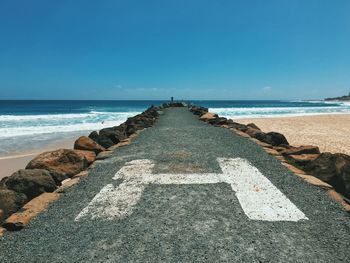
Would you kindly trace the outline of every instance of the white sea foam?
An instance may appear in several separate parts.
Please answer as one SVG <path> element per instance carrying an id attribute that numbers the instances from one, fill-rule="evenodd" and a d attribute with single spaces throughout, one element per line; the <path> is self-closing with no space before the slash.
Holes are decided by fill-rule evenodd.
<path id="1" fill-rule="evenodd" d="M 272 117 L 295 116 L 319 115 L 328 114 L 350 114 L 350 104 L 344 105 L 335 106 L 309 107 L 265 107 L 235 108 L 210 108 L 209 111 L 219 114 L 221 116 L 228 118 L 233 118 L 237 119 L 244 118 L 255 118 Z"/>
<path id="2" fill-rule="evenodd" d="M 140 112 L 97 112 L 93 112 L 78 114 L 63 114 L 41 115 L 0 115 L 0 138 L 5 138 L 31 135 L 57 133 L 98 130 L 107 127 L 116 126 L 124 122 L 127 118 L 137 114 Z"/>

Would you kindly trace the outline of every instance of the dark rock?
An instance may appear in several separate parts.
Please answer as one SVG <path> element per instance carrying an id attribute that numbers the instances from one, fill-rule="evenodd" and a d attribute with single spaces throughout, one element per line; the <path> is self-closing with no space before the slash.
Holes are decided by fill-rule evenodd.
<path id="1" fill-rule="evenodd" d="M 101 136 L 109 138 L 114 144 L 120 143 L 119 142 L 126 138 L 125 134 L 118 130 L 117 127 L 112 127 L 110 128 L 105 128 L 101 130 L 100 130 L 99 134 L 99 138 Z M 98 138 L 97 140 L 99 140 Z"/>
<path id="2" fill-rule="evenodd" d="M 267 143 L 273 146 L 287 145 L 289 144 L 284 135 L 276 132 L 273 132 L 265 133 L 260 130 L 250 127 L 249 126 L 245 132 L 252 137 L 259 140 L 260 141 Z"/>
<path id="3" fill-rule="evenodd" d="M 316 159 L 319 155 L 320 154 L 302 154 L 300 155 L 288 155 L 287 157 L 288 161 L 301 167 L 303 167 L 307 165 L 310 162 Z"/>
<path id="4" fill-rule="evenodd" d="M 261 130 L 261 129 L 253 123 L 250 123 L 246 125 L 247 127 L 252 128 L 258 130 L 262 131 Z"/>
<path id="5" fill-rule="evenodd" d="M 208 120 L 207 122 L 212 125 L 217 126 L 219 126 L 227 124 L 228 119 L 223 117 L 216 117 L 218 118 L 213 118 Z"/>
<path id="6" fill-rule="evenodd" d="M 88 165 L 86 158 L 81 156 L 72 150 L 68 149 L 61 149 L 53 151 L 45 152 L 39 155 L 31 161 L 29 163 L 26 167 L 26 169 L 43 169 L 48 170 L 51 174 L 55 174 L 57 176 L 67 177 L 71 177 L 86 169 Z"/>
<path id="7" fill-rule="evenodd" d="M 349 198 L 350 198 L 350 156 L 345 154 L 338 153 L 334 154 L 326 152 L 319 155 L 320 156 L 306 165 L 304 170 L 308 173 L 332 185 L 335 189 L 338 192 Z"/>
<path id="8" fill-rule="evenodd" d="M 30 200 L 39 195 L 45 192 L 53 192 L 56 188 L 56 184 L 54 180 L 48 171 L 43 169 L 22 169 L 12 174 L 7 180 L 6 183 L 7 188 L 26 195 L 29 201 Z"/>
<path id="9" fill-rule="evenodd" d="M 93 141 L 97 142 L 98 136 L 98 132 L 94 131 L 90 133 L 88 137 L 92 139 Z"/>
<path id="10" fill-rule="evenodd" d="M 284 156 L 292 155 L 309 154 L 320 154 L 319 148 L 317 146 L 307 145 L 306 146 L 302 146 L 296 147 L 290 146 L 290 147 L 286 149 L 281 151 L 280 153 Z"/>
<path id="11" fill-rule="evenodd" d="M 3 212 L 2 218 L 0 218 L 0 223 L 9 216 L 17 211 L 28 201 L 26 196 L 25 195 L 9 189 L 0 189 L 0 208 Z"/>
<path id="12" fill-rule="evenodd" d="M 275 132 L 268 132 L 267 134 L 266 132 L 266 137 L 264 142 L 268 143 L 274 146 L 285 145 L 289 145 L 288 141 L 287 140 L 283 134 Z"/>
<path id="13" fill-rule="evenodd" d="M 76 140 L 74 144 L 74 149 L 78 150 L 91 151 L 95 152 L 95 154 L 97 154 L 101 152 L 106 150 L 105 148 L 100 145 L 90 138 L 85 136 L 82 136 Z"/>
<path id="14" fill-rule="evenodd" d="M 115 144 L 109 137 L 105 136 L 99 135 L 96 142 L 103 147 L 107 149 L 108 148 L 114 145 Z"/>
<path id="15" fill-rule="evenodd" d="M 201 116 L 208 112 L 208 108 L 200 107 L 196 106 L 192 106 L 191 108 L 190 106 L 190 110 L 194 115 Z"/>

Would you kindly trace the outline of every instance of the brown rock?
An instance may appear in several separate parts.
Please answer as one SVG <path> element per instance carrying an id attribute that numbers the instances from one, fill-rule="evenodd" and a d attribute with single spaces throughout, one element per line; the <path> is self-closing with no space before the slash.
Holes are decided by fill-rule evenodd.
<path id="1" fill-rule="evenodd" d="M 261 132 L 261 130 L 258 126 L 253 123 L 250 123 L 246 125 L 247 127 L 252 128 L 258 130 L 260 130 Z"/>
<path id="2" fill-rule="evenodd" d="M 326 190 L 331 189 L 333 189 L 333 187 L 325 182 L 313 176 L 304 174 L 295 174 L 298 176 L 302 178 L 307 182 L 315 186 L 321 187 L 322 188 Z"/>
<path id="3" fill-rule="evenodd" d="M 305 171 L 322 180 L 332 185 L 335 189 L 338 192 L 349 198 L 350 198 L 350 156 L 345 154 L 338 153 L 334 154 L 328 153 L 322 153 L 319 157 L 314 160 L 309 162 L 305 167 Z"/>
<path id="4" fill-rule="evenodd" d="M 289 146 L 285 147 L 287 146 L 274 146 L 273 148 L 279 152 L 286 151 L 284 150 L 291 148 Z"/>
<path id="5" fill-rule="evenodd" d="M 238 135 L 246 138 L 251 138 L 250 135 L 249 135 L 246 133 L 239 130 L 232 128 L 234 129 L 230 129 Z"/>
<path id="6" fill-rule="evenodd" d="M 253 141 L 257 144 L 265 148 L 273 148 L 273 146 L 267 143 L 263 142 L 260 141 L 254 138 L 251 138 L 252 142 Z"/>
<path id="7" fill-rule="evenodd" d="M 281 154 L 285 156 L 292 155 L 310 154 L 320 154 L 319 148 L 316 146 L 308 145 L 304 145 L 306 146 L 293 147 L 289 147 L 289 148 L 282 151 L 281 150 Z"/>
<path id="8" fill-rule="evenodd" d="M 300 166 L 304 166 L 311 161 L 315 160 L 320 154 L 302 154 L 298 155 L 288 155 L 288 160 L 290 160 L 294 163 Z"/>
<path id="9" fill-rule="evenodd" d="M 48 205 L 52 202 L 56 201 L 59 197 L 59 193 L 43 193 L 43 194 L 33 199 L 22 207 L 24 208 L 19 212 L 13 214 L 7 219 L 3 225 L 4 228 L 11 231 L 16 231 L 21 229 L 27 225 L 34 218 L 40 213 L 44 211 L 48 208 Z"/>
<path id="10" fill-rule="evenodd" d="M 91 151 L 95 152 L 96 155 L 101 152 L 106 150 L 105 149 L 105 148 L 100 145 L 90 138 L 86 136 L 82 136 L 75 141 L 74 145 L 74 149 L 80 150 Z"/>
<path id="11" fill-rule="evenodd" d="M 113 152 L 114 151 L 106 151 L 102 152 L 96 156 L 96 160 L 103 160 L 111 156 Z"/>
<path id="12" fill-rule="evenodd" d="M 59 193 L 63 193 L 67 191 L 70 188 L 76 184 L 79 183 L 80 179 L 79 177 L 73 177 L 73 178 L 65 180 L 66 181 L 62 183 L 62 184 L 55 192 Z"/>
<path id="13" fill-rule="evenodd" d="M 213 119 L 219 118 L 218 117 L 218 115 L 210 112 L 208 112 L 206 113 L 200 117 L 201 120 L 206 121 Z"/>
<path id="14" fill-rule="evenodd" d="M 265 151 L 269 154 L 275 156 L 280 156 L 279 152 L 276 151 L 276 150 L 269 148 L 264 148 Z"/>
<path id="15" fill-rule="evenodd" d="M 78 174 L 73 176 L 72 178 L 79 178 L 88 176 L 88 171 L 83 171 Z"/>
<path id="16" fill-rule="evenodd" d="M 283 165 L 287 168 L 292 172 L 296 174 L 305 174 L 305 172 L 294 166 L 290 164 L 282 162 L 282 166 Z"/>
<path id="17" fill-rule="evenodd" d="M 56 184 L 54 180 L 48 171 L 43 169 L 22 169 L 12 174 L 7 180 L 6 183 L 7 188 L 26 195 L 29 201 L 30 200 L 39 195 L 45 192 L 53 192 L 56 188 Z"/>
<path id="18" fill-rule="evenodd" d="M 27 198 L 24 194 L 18 193 L 12 190 L 6 189 L 0 189 L 0 208 L 2 211 L 2 219 L 4 219 L 11 215 L 11 214 L 16 212 L 18 210 L 27 202 Z M 0 220 L 0 224 L 2 222 L 1 218 Z"/>
<path id="19" fill-rule="evenodd" d="M 83 157 L 72 150 L 66 149 L 60 149 L 53 151 L 45 152 L 39 155 L 31 161 L 29 163 L 26 167 L 26 169 L 45 169 L 49 171 L 53 175 L 56 177 L 61 176 L 59 179 L 61 181 L 66 178 L 61 177 L 71 177 L 86 169 L 88 165 L 88 162 L 85 157 Z"/>
<path id="20" fill-rule="evenodd" d="M 349 213 L 350 211 L 350 206 L 343 198 L 339 193 L 332 189 L 331 189 L 327 191 L 328 195 L 335 201 L 339 203 L 343 208 L 345 211 Z"/>
<path id="21" fill-rule="evenodd" d="M 4 234 L 6 230 L 5 228 L 1 227 L 0 228 L 0 236 L 1 238 Z"/>
<path id="22" fill-rule="evenodd" d="M 95 161 L 96 157 L 96 156 L 95 152 L 91 151 L 78 150 L 74 150 L 77 154 L 83 157 L 85 157 L 88 162 L 89 165 Z"/>

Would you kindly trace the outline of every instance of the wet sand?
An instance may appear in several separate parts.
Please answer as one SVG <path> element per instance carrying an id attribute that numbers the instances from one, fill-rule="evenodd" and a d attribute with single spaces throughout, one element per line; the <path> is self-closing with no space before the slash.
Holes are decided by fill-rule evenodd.
<path id="1" fill-rule="evenodd" d="M 290 117 L 266 118 L 242 119 L 237 119 L 236 121 L 243 124 L 254 123 L 262 130 L 265 132 L 274 131 L 284 134 L 291 145 L 304 145 L 309 144 L 318 146 L 322 152 L 343 153 L 350 155 L 350 114 L 331 114 L 329 115 L 306 116 Z"/>

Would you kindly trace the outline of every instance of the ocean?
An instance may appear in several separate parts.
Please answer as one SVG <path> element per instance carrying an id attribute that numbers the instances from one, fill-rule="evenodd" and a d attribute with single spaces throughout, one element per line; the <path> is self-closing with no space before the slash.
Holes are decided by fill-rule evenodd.
<path id="1" fill-rule="evenodd" d="M 64 138 L 86 134 L 93 130 L 97 130 L 107 127 L 118 125 L 123 122 L 129 117 L 140 113 L 151 105 L 158 105 L 166 101 L 0 101 L 0 156 L 4 156 L 19 153 L 25 150 L 29 151 L 41 148 L 49 143 L 58 142 Z M 195 104 L 207 107 L 213 112 L 217 113 L 221 116 L 234 119 L 247 118 L 315 115 L 322 114 L 333 114 L 350 113 L 350 105 L 344 103 L 317 101 L 240 101 L 190 101 Z"/>

